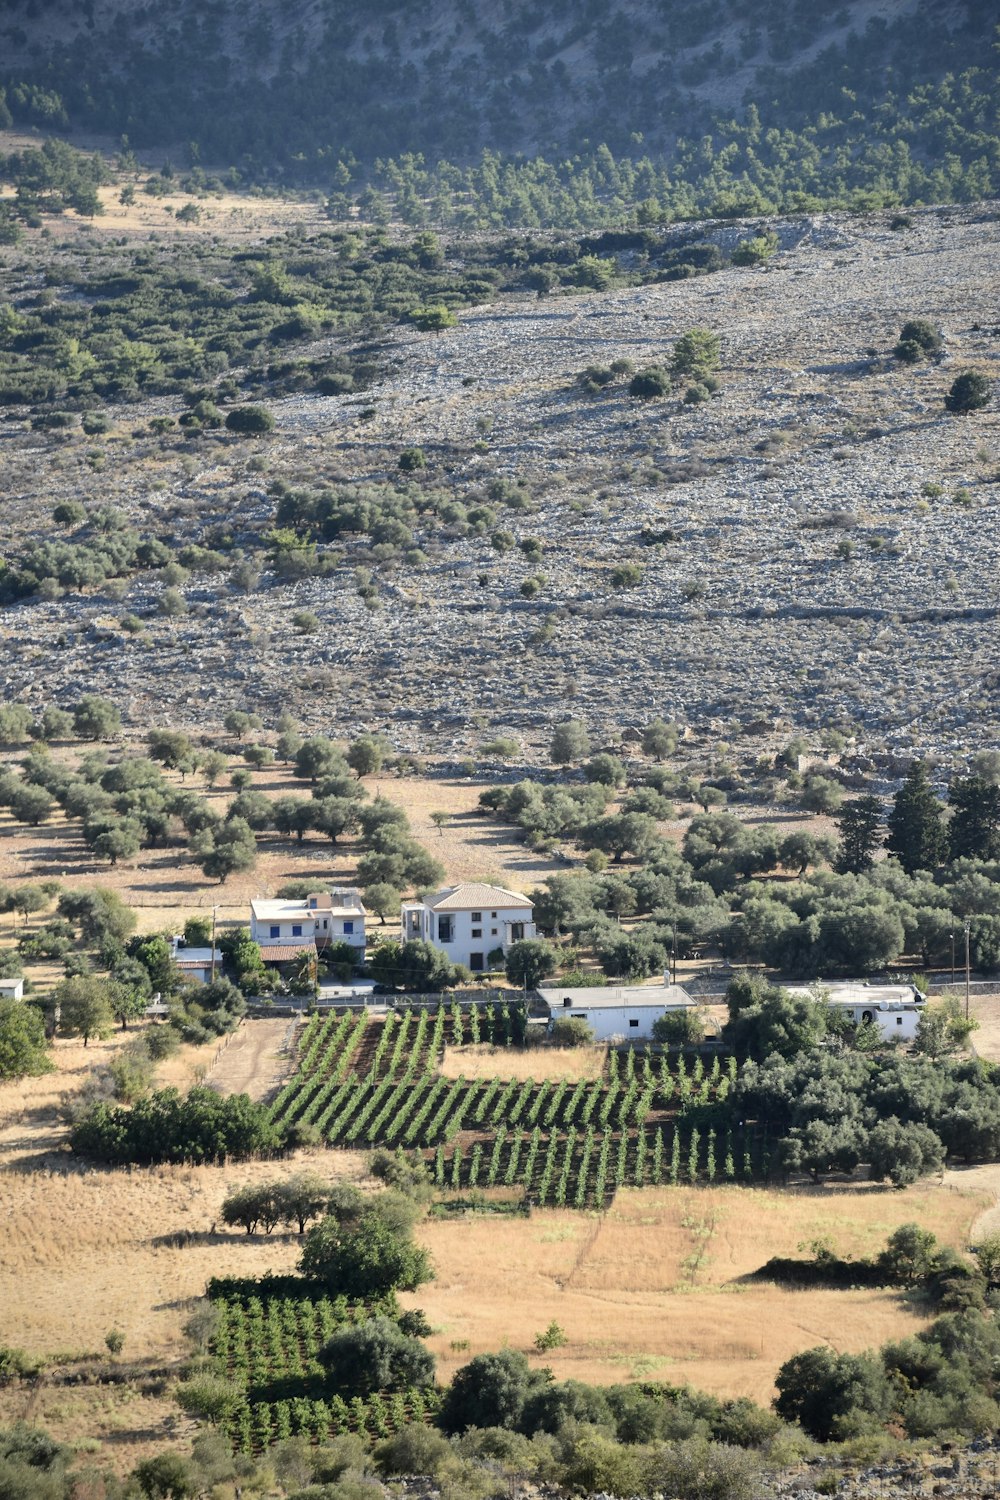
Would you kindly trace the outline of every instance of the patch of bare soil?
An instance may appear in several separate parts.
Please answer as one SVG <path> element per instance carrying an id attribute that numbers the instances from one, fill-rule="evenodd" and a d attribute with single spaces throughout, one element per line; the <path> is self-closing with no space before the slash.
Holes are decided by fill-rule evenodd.
<path id="1" fill-rule="evenodd" d="M 223 1095 L 246 1093 L 254 1100 L 262 1100 L 275 1090 L 288 1074 L 293 1058 L 293 1041 L 299 1022 L 285 1018 L 271 1020 L 245 1020 L 220 1051 L 214 1063 L 205 1076 L 205 1083 Z"/>

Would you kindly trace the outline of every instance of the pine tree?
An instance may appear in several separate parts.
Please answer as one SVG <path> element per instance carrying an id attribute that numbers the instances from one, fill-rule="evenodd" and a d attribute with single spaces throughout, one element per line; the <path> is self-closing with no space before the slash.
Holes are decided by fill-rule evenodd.
<path id="1" fill-rule="evenodd" d="M 949 849 L 951 859 L 966 858 L 984 860 L 1000 859 L 1000 786 L 981 776 L 954 779 L 949 790 L 949 803 L 954 812 L 948 829 Z"/>
<path id="2" fill-rule="evenodd" d="M 942 820 L 942 805 L 930 786 L 925 762 L 913 761 L 903 785 L 896 795 L 888 821 L 887 849 L 896 856 L 906 872 L 912 874 L 919 870 L 932 869 L 941 863 L 947 852 L 947 833 Z"/>
<path id="3" fill-rule="evenodd" d="M 875 796 L 864 796 L 844 804 L 835 822 L 841 837 L 835 866 L 838 873 L 862 873 L 872 867 L 875 851 L 879 845 L 883 816 L 881 803 Z"/>

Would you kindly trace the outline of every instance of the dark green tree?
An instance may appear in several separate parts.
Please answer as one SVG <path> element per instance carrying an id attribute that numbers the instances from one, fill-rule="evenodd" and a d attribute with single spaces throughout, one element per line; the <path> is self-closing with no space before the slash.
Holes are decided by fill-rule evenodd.
<path id="1" fill-rule="evenodd" d="M 414 1243 L 408 1231 L 387 1222 L 376 1203 L 347 1225 L 334 1215 L 328 1216 L 306 1234 L 299 1266 L 306 1277 L 323 1283 L 333 1293 L 360 1300 L 378 1299 L 398 1290 L 414 1290 L 433 1276 L 427 1252 Z"/>
<path id="2" fill-rule="evenodd" d="M 114 1018 L 107 982 L 89 974 L 65 979 L 52 993 L 60 1012 L 59 1029 L 61 1034 L 67 1036 L 82 1036 L 85 1048 L 91 1037 L 105 1038 L 112 1030 Z"/>
<path id="3" fill-rule="evenodd" d="M 48 1056 L 43 1018 L 38 1009 L 22 1000 L 0 999 L 0 1079 L 14 1079 L 42 1074 L 51 1071 L 52 1066 Z"/>
<path id="4" fill-rule="evenodd" d="M 371 736 L 361 736 L 349 746 L 345 757 L 349 766 L 355 771 L 359 778 L 379 772 L 383 759 L 383 748 L 379 741 Z"/>
<path id="5" fill-rule="evenodd" d="M 644 728 L 642 735 L 642 747 L 643 753 L 660 761 L 673 754 L 677 747 L 679 732 L 676 726 L 658 718 Z"/>
<path id="6" fill-rule="evenodd" d="M 774 1408 L 784 1420 L 799 1423 L 812 1437 L 821 1442 L 852 1437 L 874 1430 L 887 1417 L 891 1404 L 891 1390 L 884 1371 L 878 1360 L 868 1355 L 840 1355 L 825 1347 L 818 1347 L 794 1356 L 779 1369 L 775 1382 L 779 1392 Z"/>
<path id="7" fill-rule="evenodd" d="M 420 1340 L 404 1333 L 396 1322 L 384 1315 L 339 1328 L 317 1354 L 318 1361 L 330 1372 L 329 1379 L 334 1388 L 352 1396 L 411 1388 L 425 1388 L 434 1384 L 435 1358 Z"/>
<path id="8" fill-rule="evenodd" d="M 385 943 L 376 948 L 371 960 L 372 974 L 384 984 L 418 992 L 434 992 L 456 984 L 464 974 L 463 970 L 452 962 L 436 946 L 422 940 L 411 940 L 401 944 Z"/>
<path id="9" fill-rule="evenodd" d="M 121 714 L 112 702 L 97 695 L 89 694 L 81 698 L 73 711 L 73 721 L 74 731 L 80 738 L 97 740 L 110 738 L 121 729 Z"/>
<path id="10" fill-rule="evenodd" d="M 941 1170 L 944 1160 L 944 1148 L 940 1140 L 928 1126 L 917 1122 L 901 1123 L 895 1115 L 879 1122 L 869 1133 L 867 1153 L 872 1181 L 890 1180 L 895 1188 L 903 1188 L 910 1185 L 923 1175 Z"/>
<path id="11" fill-rule="evenodd" d="M 1000 786 L 984 777 L 972 775 L 966 778 L 955 778 L 949 789 L 949 804 L 953 810 L 948 829 L 949 856 L 953 859 L 964 858 L 991 861 L 1000 859 Z"/>
<path id="12" fill-rule="evenodd" d="M 738 1056 L 762 1059 L 774 1053 L 790 1059 L 802 1052 L 814 1051 L 827 1031 L 827 1006 L 821 1002 L 769 986 L 748 1004 L 743 1003 L 743 995 L 731 995 L 729 1002 L 729 1018 L 723 1030 L 725 1042 Z"/>
<path id="13" fill-rule="evenodd" d="M 526 1401 L 533 1387 L 544 1383 L 544 1378 L 533 1373 L 524 1355 L 518 1350 L 505 1349 L 498 1352 L 480 1354 L 458 1370 L 446 1392 L 439 1415 L 439 1423 L 446 1433 L 460 1433 L 471 1427 L 516 1429 L 520 1424 Z"/>
<path id="14" fill-rule="evenodd" d="M 992 390 L 992 383 L 983 373 L 971 370 L 959 373 L 945 398 L 946 409 L 952 413 L 965 414 L 982 409 L 989 403 Z"/>
<path id="15" fill-rule="evenodd" d="M 867 795 L 843 804 L 835 821 L 841 840 L 834 866 L 838 873 L 860 874 L 873 867 L 875 850 L 879 847 L 883 823 L 883 808 L 878 798 Z"/>
<path id="16" fill-rule="evenodd" d="M 557 726 L 553 733 L 550 749 L 550 757 L 555 764 L 567 765 L 573 762 L 581 760 L 590 753 L 590 741 L 584 724 L 578 720 L 567 720 Z"/>
<path id="17" fill-rule="evenodd" d="M 913 761 L 903 785 L 896 794 L 888 820 L 887 849 L 897 857 L 904 870 L 911 875 L 920 870 L 933 870 L 943 861 L 947 852 L 947 833 L 942 818 L 943 806 L 929 782 L 926 764 L 921 761 Z"/>
<path id="18" fill-rule="evenodd" d="M 507 951 L 505 959 L 505 970 L 508 981 L 512 984 L 534 990 L 541 981 L 554 973 L 558 963 L 557 953 L 548 942 L 535 938 L 513 943 Z"/>
<path id="19" fill-rule="evenodd" d="M 264 407 L 250 405 L 233 408 L 227 415 L 224 423 L 227 430 L 242 436 L 265 435 L 273 431 L 275 426 L 273 414 Z"/>

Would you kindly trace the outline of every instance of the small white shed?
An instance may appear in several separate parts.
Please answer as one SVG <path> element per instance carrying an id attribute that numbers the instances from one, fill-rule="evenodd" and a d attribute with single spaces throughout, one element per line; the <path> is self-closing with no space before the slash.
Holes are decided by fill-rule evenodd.
<path id="1" fill-rule="evenodd" d="M 224 958 L 221 950 L 208 947 L 189 947 L 181 945 L 174 948 L 174 961 L 182 976 L 201 983 L 210 983 L 214 967 L 216 975 L 221 974 Z"/>
<path id="2" fill-rule="evenodd" d="M 655 1021 L 666 1012 L 683 1010 L 694 1007 L 692 999 L 682 987 L 672 984 L 568 988 L 548 987 L 539 992 L 548 1005 L 551 1022 L 566 1017 L 583 1019 L 591 1026 L 598 1041 L 617 1039 L 640 1041 L 652 1041 L 652 1028 Z"/>
<path id="3" fill-rule="evenodd" d="M 12 977 L 0 979 L 0 999 L 10 999 L 19 1000 L 23 998 L 24 992 L 24 981 L 23 976 Z"/>
<path id="4" fill-rule="evenodd" d="M 913 1041 L 926 999 L 915 986 L 906 983 L 879 985 L 872 985 L 862 981 L 854 981 L 825 983 L 818 981 L 810 986 L 786 986 L 788 993 L 825 1001 L 857 1024 L 869 1023 L 877 1026 L 883 1038 L 888 1040 Z"/>

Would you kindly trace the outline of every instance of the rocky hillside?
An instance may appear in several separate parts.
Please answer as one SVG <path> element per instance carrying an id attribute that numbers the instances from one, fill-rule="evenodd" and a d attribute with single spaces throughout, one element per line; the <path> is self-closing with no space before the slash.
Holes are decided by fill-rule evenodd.
<path id="1" fill-rule="evenodd" d="M 402 745 L 468 752 L 493 731 L 544 741 L 551 723 L 577 710 L 599 735 L 647 723 L 656 713 L 705 726 L 721 737 L 794 725 L 857 730 L 863 742 L 962 750 L 998 741 L 996 640 L 1000 567 L 1000 421 L 995 403 L 963 417 L 945 412 L 944 396 L 961 368 L 1000 373 L 1000 336 L 990 295 L 999 250 L 996 212 L 974 209 L 918 213 L 908 228 L 884 218 L 799 217 L 776 224 L 781 248 L 768 262 L 687 280 L 554 297 L 514 294 L 461 314 L 457 327 L 436 335 L 402 327 L 383 334 L 378 375 L 363 393 L 292 392 L 269 400 L 276 431 L 258 439 L 177 429 L 182 400 L 168 395 L 115 410 L 111 429 L 94 436 L 7 419 L 0 432 L 10 558 L 50 527 L 47 517 L 60 500 L 111 507 L 180 556 L 191 543 L 223 551 L 192 555 L 191 572 L 146 571 L 76 593 L 49 586 L 0 613 L 7 693 L 36 702 L 75 698 L 81 686 L 115 696 L 133 723 L 218 721 L 229 707 L 293 713 L 305 724 L 346 733 L 382 726 Z M 640 368 L 668 361 L 680 335 L 699 326 L 720 338 L 719 388 L 711 398 L 684 402 L 684 388 L 646 402 L 631 395 L 621 361 Z M 365 536 L 354 519 L 296 577 L 272 531 L 302 492 L 383 510 Z M 927 318 L 944 332 L 940 355 L 912 366 L 891 357 L 904 319 Z M 404 481 L 419 508 L 410 539 L 395 547 L 385 496 Z M 753 227 L 704 229 L 724 249 Z M 339 347 L 330 337 L 312 347 L 323 358 Z"/>

